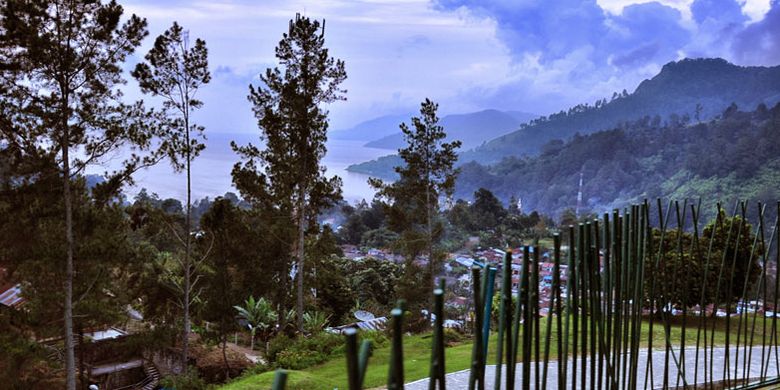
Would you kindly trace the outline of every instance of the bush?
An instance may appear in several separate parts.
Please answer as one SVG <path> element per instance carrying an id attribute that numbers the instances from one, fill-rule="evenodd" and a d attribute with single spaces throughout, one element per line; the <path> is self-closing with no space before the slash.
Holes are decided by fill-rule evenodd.
<path id="1" fill-rule="evenodd" d="M 208 389 L 208 386 L 204 380 L 200 378 L 196 369 L 190 367 L 186 373 L 164 377 L 160 382 L 160 385 L 164 388 L 170 388 L 178 390 L 203 390 Z"/>
<path id="2" fill-rule="evenodd" d="M 295 339 L 291 338 L 284 333 L 280 333 L 269 341 L 268 348 L 266 352 L 266 357 L 269 362 L 275 362 L 279 353 L 291 346 L 295 341 Z"/>
<path id="3" fill-rule="evenodd" d="M 288 349 L 280 352 L 277 356 L 276 365 L 281 368 L 296 370 L 304 369 L 326 361 L 329 355 L 318 351 L 306 350 Z"/>
<path id="4" fill-rule="evenodd" d="M 294 369 L 297 370 L 307 368 L 323 362 L 340 352 L 343 354 L 344 342 L 343 336 L 324 332 L 307 337 L 299 337 L 294 339 L 290 339 L 285 336 L 279 336 L 272 340 L 269 349 L 268 359 L 278 368 Z"/>
<path id="5" fill-rule="evenodd" d="M 370 340 L 372 343 L 372 349 L 378 348 L 384 346 L 388 343 L 389 339 L 385 333 L 380 331 L 361 331 L 359 334 L 361 342 L 362 344 L 362 340 Z"/>
<path id="6" fill-rule="evenodd" d="M 443 332 L 444 340 L 445 345 L 452 346 L 458 344 L 464 340 L 465 336 L 460 332 L 454 329 L 450 328 L 445 328 Z"/>

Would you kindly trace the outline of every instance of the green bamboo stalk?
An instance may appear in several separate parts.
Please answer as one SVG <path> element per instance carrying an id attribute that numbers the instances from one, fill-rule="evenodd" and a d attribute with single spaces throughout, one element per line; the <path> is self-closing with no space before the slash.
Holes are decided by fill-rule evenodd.
<path id="1" fill-rule="evenodd" d="M 518 289 L 518 298 L 514 309 L 511 330 L 512 335 L 511 339 L 512 347 L 507 351 L 508 355 L 507 364 L 507 382 L 508 384 L 507 389 L 513 389 L 516 382 L 516 366 L 520 343 L 520 321 L 522 317 L 523 297 Z M 527 257 L 524 250 L 524 258 Z"/>
<path id="2" fill-rule="evenodd" d="M 581 359 L 581 389 L 587 388 L 587 357 L 588 327 L 589 322 L 588 299 L 588 295 L 587 276 L 588 270 L 585 264 L 586 251 L 585 248 L 585 224 L 580 223 L 578 232 L 577 249 L 576 258 L 577 256 L 577 266 L 579 270 L 578 275 L 578 279 L 580 296 L 578 298 L 580 303 L 581 317 L 581 343 L 580 347 Z"/>
<path id="3" fill-rule="evenodd" d="M 739 316 L 737 334 L 735 360 L 735 380 L 737 377 L 737 373 L 739 366 L 739 351 L 740 341 L 744 341 L 743 350 L 743 373 L 742 371 L 743 384 L 746 384 L 746 373 L 745 371 L 747 363 L 747 338 L 741 340 L 742 333 L 743 317 L 745 324 L 745 330 L 747 330 L 748 312 L 747 307 L 747 290 L 749 282 L 749 271 L 753 265 L 753 261 L 756 249 L 759 242 L 760 234 L 757 232 L 752 244 L 747 268 L 748 272 L 745 278 L 741 295 L 738 304 L 743 307 Z M 762 230 L 763 217 L 764 209 L 759 201 L 757 205 L 759 209 L 759 221 L 758 230 Z"/>
<path id="4" fill-rule="evenodd" d="M 615 374 L 613 356 L 613 331 L 614 311 L 615 305 L 613 304 L 614 286 L 614 270 L 612 254 L 613 254 L 614 236 L 614 229 L 610 229 L 610 223 L 614 224 L 614 218 L 611 222 L 609 213 L 604 213 L 603 221 L 604 237 L 604 246 L 605 288 L 604 310 L 606 323 L 605 336 L 605 345 L 606 375 L 606 390 L 612 389 Z"/>
<path id="5" fill-rule="evenodd" d="M 593 254 L 594 266 L 593 279 L 595 283 L 595 303 L 594 307 L 595 311 L 597 327 L 597 344 L 598 368 L 597 383 L 598 389 L 603 389 L 604 360 L 605 356 L 605 343 L 604 339 L 605 321 L 603 314 L 604 309 L 602 297 L 606 295 L 602 289 L 601 252 L 602 247 L 599 223 L 598 219 L 594 219 L 593 224 L 593 240 L 594 238 Z"/>
<path id="6" fill-rule="evenodd" d="M 631 284 L 630 279 L 632 263 L 630 256 L 631 227 L 633 223 L 632 212 L 625 210 L 624 214 L 622 250 L 623 254 L 622 257 L 624 262 L 622 278 L 624 285 L 621 293 L 622 297 L 621 308 L 623 320 L 621 326 L 621 344 L 622 360 L 621 364 L 622 372 L 622 388 L 626 388 L 628 376 L 627 370 L 628 364 L 628 344 L 630 317 L 628 310 L 629 292 Z"/>
<path id="7" fill-rule="evenodd" d="M 583 260 L 585 272 L 584 275 L 588 293 L 587 294 L 589 313 L 589 332 L 590 342 L 588 350 L 590 353 L 590 388 L 596 389 L 596 366 L 597 350 L 596 345 L 597 339 L 596 332 L 599 320 L 596 314 L 598 306 L 596 302 L 595 295 L 597 290 L 594 278 L 593 233 L 593 226 L 591 222 L 586 222 L 585 226 L 584 247 L 584 253 Z"/>
<path id="8" fill-rule="evenodd" d="M 544 362 L 542 382 L 542 390 L 547 390 L 547 384 L 548 370 L 549 362 L 551 337 L 552 333 L 553 315 L 558 321 L 558 327 L 557 331 L 558 339 L 558 351 L 561 352 L 560 339 L 560 311 L 555 309 L 560 308 L 559 275 L 560 237 L 558 233 L 553 234 L 554 246 L 554 258 L 553 279 L 550 291 L 550 299 L 548 308 L 548 312 L 546 324 L 546 335 L 543 358 Z M 560 364 L 559 366 L 559 381 L 564 380 L 560 375 Z"/>
<path id="9" fill-rule="evenodd" d="M 475 265 L 472 269 L 472 288 L 474 297 L 475 317 L 473 325 L 474 329 L 474 342 L 472 350 L 472 355 L 471 368 L 469 378 L 469 390 L 477 389 L 484 390 L 484 365 L 482 341 L 483 341 L 482 327 L 483 319 L 483 310 L 484 304 L 482 300 L 480 277 L 480 268 Z"/>
<path id="10" fill-rule="evenodd" d="M 272 386 L 272 390 L 283 390 L 286 388 L 286 384 L 288 375 L 287 371 L 282 369 L 278 369 L 275 373 L 273 382 Z"/>
<path id="11" fill-rule="evenodd" d="M 539 289 L 540 257 L 540 248 L 537 242 L 534 248 L 534 254 L 533 269 L 531 285 L 531 300 L 533 328 L 534 350 L 534 373 L 535 385 L 534 389 L 540 389 L 540 369 L 539 365 L 540 361 L 540 341 L 541 337 L 540 332 L 540 310 L 539 300 L 540 298 Z"/>
<path id="12" fill-rule="evenodd" d="M 731 386 L 732 381 L 731 378 L 730 361 L 731 363 L 730 354 L 731 312 L 731 308 L 733 296 L 733 277 L 735 270 L 741 235 L 744 225 L 746 224 L 747 204 L 743 201 L 740 206 L 741 210 L 741 219 L 735 242 L 735 249 L 732 258 L 727 287 L 726 314 L 726 323 L 725 342 L 726 346 L 724 364 L 724 380 L 727 386 Z M 737 379 L 735 374 L 735 380 Z"/>
<path id="13" fill-rule="evenodd" d="M 486 270 L 484 278 L 485 282 L 483 285 L 483 295 L 484 309 L 482 330 L 483 332 L 483 356 L 487 356 L 488 352 L 492 308 L 492 304 L 496 274 L 496 268 L 492 266 L 486 266 Z"/>
<path id="14" fill-rule="evenodd" d="M 523 342 L 522 357 L 523 369 L 522 390 L 529 390 L 530 388 L 531 364 L 530 366 L 531 354 L 532 328 L 533 324 L 531 317 L 530 270 L 530 260 L 529 246 L 523 247 L 523 263 L 521 279 L 520 301 L 523 302 L 522 308 L 523 322 Z"/>
<path id="15" fill-rule="evenodd" d="M 507 249 L 505 253 L 502 265 L 502 280 L 500 296 L 497 343 L 497 359 L 494 387 L 497 390 L 501 387 L 503 356 L 504 352 L 503 348 L 506 338 L 506 347 L 507 351 L 511 351 L 511 318 L 506 311 L 511 309 L 511 304 L 512 266 L 512 253 L 511 249 Z M 506 362 L 509 363 L 509 358 Z"/>
<path id="16" fill-rule="evenodd" d="M 396 308 L 391 311 L 393 331 L 391 354 L 391 359 L 389 367 L 388 382 L 387 389 L 392 390 L 403 389 L 404 385 L 403 349 L 403 321 L 404 311 L 400 308 L 404 305 L 399 304 Z"/>
<path id="17" fill-rule="evenodd" d="M 710 344 L 711 348 L 710 353 L 710 382 L 714 382 L 714 372 L 713 368 L 714 362 L 714 338 L 716 330 L 717 317 L 716 317 L 719 305 L 720 286 L 726 264 L 727 251 L 724 251 L 721 262 L 718 279 L 717 278 L 716 285 L 715 302 L 714 302 L 712 315 L 713 321 L 712 330 L 710 336 Z M 739 204 L 738 200 L 735 204 L 734 210 L 729 225 L 729 229 L 725 246 L 727 248 L 731 240 L 732 232 L 735 218 L 738 211 Z M 725 378 L 721 379 L 725 381 Z M 728 351 L 728 344 L 727 349 Z"/>
<path id="18" fill-rule="evenodd" d="M 574 227 L 570 225 L 568 228 L 568 243 L 567 266 L 566 311 L 564 319 L 563 346 L 563 350 L 559 355 L 563 362 L 558 364 L 562 366 L 562 370 L 563 374 L 559 383 L 559 389 L 564 390 L 566 386 L 565 380 L 568 379 L 568 359 L 570 318 L 576 316 L 573 301 L 575 286 L 574 288 L 575 269 L 573 253 L 574 245 Z M 572 388 L 576 390 L 576 368 L 572 374 L 573 385 Z M 574 360 L 574 367 L 576 367 L 576 360 Z M 507 389 L 512 389 L 512 387 L 507 387 Z M 577 333 L 575 328 L 574 334 Z"/>
<path id="19" fill-rule="evenodd" d="M 346 338 L 346 352 L 348 384 L 350 390 L 360 390 L 361 386 L 359 382 L 359 375 L 357 343 L 357 330 L 354 328 L 350 328 L 343 331 Z"/>
<path id="20" fill-rule="evenodd" d="M 433 338 L 429 379 L 429 390 L 435 390 L 438 383 L 438 388 L 442 390 L 446 389 L 445 378 L 444 329 L 443 325 L 444 321 L 444 312 L 443 308 L 444 296 L 444 288 L 438 288 L 433 291 L 434 299 L 434 310 L 435 318 Z"/>

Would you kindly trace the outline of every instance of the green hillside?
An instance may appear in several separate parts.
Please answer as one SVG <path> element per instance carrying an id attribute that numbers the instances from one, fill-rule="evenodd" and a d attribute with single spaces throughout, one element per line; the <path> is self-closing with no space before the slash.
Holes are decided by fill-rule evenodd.
<path id="1" fill-rule="evenodd" d="M 610 101 L 603 99 L 592 105 L 584 104 L 530 122 L 517 131 L 502 136 L 470 151 L 461 154 L 460 161 L 465 163 L 473 160 L 485 164 L 495 163 L 508 156 L 519 155 L 537 155 L 542 145 L 553 139 L 567 139 L 576 134 L 586 134 L 615 127 L 623 122 L 634 121 L 643 117 L 659 115 L 663 118 L 674 116 L 688 117 L 696 121 L 698 104 L 701 108 L 697 116 L 701 120 L 706 120 L 720 113 L 732 102 L 741 107 L 755 108 L 761 102 L 771 106 L 780 101 L 780 66 L 770 67 L 745 67 L 733 65 L 722 59 L 685 59 L 666 64 L 658 75 L 641 83 L 633 93 L 615 93 Z"/>
<path id="2" fill-rule="evenodd" d="M 567 142 L 553 141 L 541 147 L 541 155 L 534 157 L 509 157 L 494 166 L 484 166 L 473 162 L 463 165 L 457 184 L 456 196 L 468 198 L 477 188 L 486 187 L 505 200 L 512 196 L 522 199 L 524 208 L 553 213 L 575 207 L 580 173 L 584 176 L 583 207 L 591 211 L 603 211 L 622 206 L 631 201 L 660 197 L 680 199 L 704 197 L 729 203 L 738 198 L 773 199 L 780 197 L 780 103 L 770 110 L 761 104 L 755 111 L 743 112 L 732 106 L 715 119 L 706 122 L 662 121 L 659 116 L 649 116 L 613 129 L 583 136 L 577 135 Z"/>

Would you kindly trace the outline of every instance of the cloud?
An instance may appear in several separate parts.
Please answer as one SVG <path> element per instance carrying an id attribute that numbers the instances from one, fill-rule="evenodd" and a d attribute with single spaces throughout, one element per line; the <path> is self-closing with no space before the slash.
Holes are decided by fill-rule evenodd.
<path id="1" fill-rule="evenodd" d="M 505 44 L 511 55 L 511 61 L 505 84 L 464 89 L 459 96 L 480 100 L 483 104 L 497 106 L 516 105 L 515 109 L 535 110 L 544 113 L 611 95 L 613 91 L 630 90 L 643 80 L 656 74 L 665 63 L 687 57 L 721 57 L 739 64 L 776 64 L 780 59 L 780 9 L 776 0 L 766 15 L 756 21 L 755 15 L 763 6 L 760 0 L 667 0 L 644 2 L 629 0 L 576 1 L 572 0 L 551 1 L 533 0 L 508 1 L 500 0 L 432 0 L 433 7 L 443 13 L 455 12 L 496 21 L 496 38 Z"/>
<path id="2" fill-rule="evenodd" d="M 665 63 L 684 57 L 720 56 L 743 64 L 777 64 L 778 4 L 770 8 L 768 0 L 593 0 L 400 0 L 396 1 L 308 0 L 271 0 L 260 2 L 249 0 L 203 0 L 183 1 L 123 0 L 126 9 L 149 19 L 151 34 L 137 54 L 140 59 L 150 47 L 154 37 L 176 20 L 191 32 L 191 36 L 204 38 L 209 48 L 213 79 L 201 96 L 206 105 L 197 117 L 212 131 L 254 131 L 255 121 L 246 98 L 248 83 L 256 83 L 258 73 L 275 64 L 274 49 L 291 18 L 299 12 L 311 17 L 327 20 L 326 43 L 332 55 L 346 60 L 348 101 L 329 106 L 332 128 L 342 128 L 379 115 L 415 111 L 426 96 L 440 103 L 442 114 L 474 111 L 489 108 L 521 110 L 546 114 L 583 102 L 590 102 L 634 86 L 657 73 Z"/>
<path id="3" fill-rule="evenodd" d="M 748 20 L 747 16 L 743 13 L 741 5 L 733 0 L 697 0 L 692 3 L 690 7 L 693 18 L 699 25 L 709 21 L 714 21 L 721 25 L 738 24 L 742 24 Z"/>
<path id="4" fill-rule="evenodd" d="M 777 65 L 780 61 L 780 1 L 774 0 L 770 9 L 766 14 L 763 20 L 749 25 L 737 34 L 733 44 L 733 49 L 737 58 L 743 63 L 757 65 Z"/>

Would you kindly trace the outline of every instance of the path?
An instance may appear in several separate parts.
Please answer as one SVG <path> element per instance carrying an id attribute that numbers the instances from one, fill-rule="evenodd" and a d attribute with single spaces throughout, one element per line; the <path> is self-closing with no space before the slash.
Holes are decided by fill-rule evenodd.
<path id="1" fill-rule="evenodd" d="M 653 373 L 649 376 L 647 386 L 645 380 L 647 361 L 647 350 L 641 350 L 638 357 L 638 389 L 651 389 L 662 388 L 663 380 L 665 355 L 663 350 L 652 350 L 652 361 Z M 469 369 L 446 374 L 446 385 L 448 389 L 468 389 Z M 714 381 L 719 381 L 723 378 L 726 348 L 715 348 L 714 353 L 713 377 Z M 762 346 L 753 347 L 748 377 L 757 378 L 761 376 L 761 364 Z M 689 385 L 693 383 L 696 350 L 685 348 L 685 375 Z M 550 361 L 546 385 L 547 389 L 557 389 L 558 383 L 557 371 L 558 367 L 558 361 Z M 770 362 L 767 373 L 767 377 L 776 377 L 780 375 L 776 361 L 776 355 L 774 349 L 770 357 L 765 356 L 765 360 Z M 493 388 L 495 380 L 495 365 L 486 366 L 485 379 L 486 388 Z M 406 390 L 427 390 L 429 380 L 425 378 L 405 385 Z M 677 383 L 677 369 L 670 355 L 669 362 L 669 386 L 674 387 Z M 697 383 L 704 383 L 704 357 L 702 349 L 699 355 L 698 373 Z M 729 357 L 730 376 L 734 378 L 736 348 L 731 347 Z M 740 348 L 737 376 L 743 377 L 744 349 Z M 577 359 L 577 389 L 581 389 L 582 359 Z M 516 388 L 522 388 L 520 383 L 522 379 L 522 364 L 517 364 L 516 373 Z M 572 360 L 568 359 L 568 372 L 569 382 L 566 387 L 571 389 Z M 590 387 L 590 359 L 586 359 L 587 367 L 586 371 L 587 377 L 586 388 Z M 534 389 L 534 366 L 531 366 L 531 384 L 530 388 Z M 505 382 L 505 367 L 502 371 L 502 382 Z M 539 363 L 540 377 L 543 370 L 543 363 Z M 676 356 L 679 360 L 679 349 L 675 349 Z M 618 388 L 627 388 L 621 383 Z"/>

